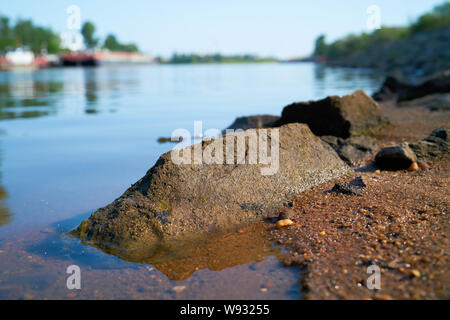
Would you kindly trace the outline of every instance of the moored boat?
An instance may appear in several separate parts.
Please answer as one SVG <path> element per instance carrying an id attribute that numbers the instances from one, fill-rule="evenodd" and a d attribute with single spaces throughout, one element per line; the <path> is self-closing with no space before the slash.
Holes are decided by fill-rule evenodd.
<path id="1" fill-rule="evenodd" d="M 13 50 L 7 51 L 5 55 L 0 57 L 0 70 L 32 70 L 47 67 L 48 64 L 44 56 L 40 56 L 36 57 L 32 51 L 26 47 L 19 47 Z"/>

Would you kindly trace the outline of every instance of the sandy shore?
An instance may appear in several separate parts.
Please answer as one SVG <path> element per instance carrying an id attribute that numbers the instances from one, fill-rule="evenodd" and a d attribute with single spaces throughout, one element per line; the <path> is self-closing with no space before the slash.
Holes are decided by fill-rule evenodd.
<path id="1" fill-rule="evenodd" d="M 293 206 L 291 220 L 296 224 L 279 230 L 273 224 L 269 229 L 269 238 L 289 249 L 289 256 L 283 261 L 287 265 L 298 265 L 304 270 L 300 281 L 303 287 L 304 299 L 449 299 L 450 287 L 450 251 L 448 241 L 450 226 L 448 216 L 450 199 L 449 190 L 450 155 L 448 153 L 428 161 L 430 168 L 414 172 L 402 171 L 378 171 L 370 165 L 357 169 L 354 175 L 330 182 L 298 195 L 292 201 Z M 380 147 L 405 141 L 413 142 L 429 135 L 433 129 L 450 126 L 450 112 L 431 112 L 422 107 L 406 108 L 397 108 L 394 103 L 384 103 L 380 106 L 391 122 L 389 126 L 374 133 Z M 347 181 L 356 176 L 361 176 L 367 186 L 367 192 L 360 196 L 339 194 L 329 192 L 337 181 Z M 371 275 L 366 272 L 369 265 L 379 265 L 381 273 L 381 290 L 368 290 L 366 282 Z"/>

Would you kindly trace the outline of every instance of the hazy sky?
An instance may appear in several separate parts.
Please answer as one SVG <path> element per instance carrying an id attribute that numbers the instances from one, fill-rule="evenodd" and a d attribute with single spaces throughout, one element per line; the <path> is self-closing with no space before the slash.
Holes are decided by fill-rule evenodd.
<path id="1" fill-rule="evenodd" d="M 32 18 L 36 23 L 51 27 L 58 32 L 66 32 L 67 6 L 76 5 L 80 7 L 82 21 L 91 20 L 96 24 L 99 36 L 103 37 L 109 32 L 115 33 L 122 42 L 136 42 L 143 51 L 158 55 L 168 56 L 174 52 L 193 52 L 202 53 L 221 52 L 226 54 L 239 53 L 248 53 L 286 57 L 308 55 L 313 49 L 314 39 L 321 33 L 325 33 L 329 41 L 352 32 L 359 32 L 367 30 L 366 23 L 368 17 L 366 10 L 369 5 L 378 5 L 381 10 L 381 20 L 383 25 L 401 25 L 413 20 L 423 13 L 444 0 L 339 0 L 280 0 L 276 1 L 254 0 L 229 0 L 225 1 L 205 0 L 168 0 L 160 1 L 138 0 L 115 1 L 109 0 L 3 0 L 0 9 L 0 13 L 12 17 Z"/>

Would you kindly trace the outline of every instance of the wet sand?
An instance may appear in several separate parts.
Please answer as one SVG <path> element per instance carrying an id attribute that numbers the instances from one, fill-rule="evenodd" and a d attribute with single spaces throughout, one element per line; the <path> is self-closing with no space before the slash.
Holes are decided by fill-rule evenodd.
<path id="1" fill-rule="evenodd" d="M 273 225 L 270 234 L 270 238 L 288 249 L 291 254 L 283 261 L 287 265 L 300 266 L 302 270 L 301 283 L 305 299 L 448 299 L 450 295 L 450 252 L 448 240 L 450 234 L 449 213 L 450 187 L 449 183 L 450 155 L 447 153 L 428 162 L 431 168 L 414 172 L 402 171 L 377 171 L 370 165 L 356 170 L 355 174 L 330 182 L 298 195 L 292 200 L 294 225 L 280 230 Z M 450 126 L 450 112 L 431 112 L 424 108 L 396 108 L 392 102 L 380 105 L 391 121 L 391 125 L 374 133 L 381 147 L 405 141 L 413 142 L 429 135 L 433 129 Z M 359 174 L 364 179 L 367 192 L 362 195 L 346 195 L 329 192 L 337 181 L 348 181 Z M 378 265 L 381 272 L 381 290 L 369 290 L 366 281 L 372 275 L 366 272 L 369 265 Z"/>

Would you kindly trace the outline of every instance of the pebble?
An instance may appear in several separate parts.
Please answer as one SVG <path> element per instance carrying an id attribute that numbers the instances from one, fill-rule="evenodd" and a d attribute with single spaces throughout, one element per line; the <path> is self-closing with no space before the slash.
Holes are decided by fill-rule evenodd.
<path id="1" fill-rule="evenodd" d="M 418 166 L 422 169 L 428 169 L 431 167 L 425 162 L 418 162 Z"/>
<path id="2" fill-rule="evenodd" d="M 415 269 L 414 269 L 410 271 L 412 272 L 411 273 L 414 277 L 419 278 L 421 275 L 420 271 L 419 271 Z"/>
<path id="3" fill-rule="evenodd" d="M 269 290 L 266 288 L 261 288 L 260 291 L 262 292 L 266 292 Z"/>
<path id="4" fill-rule="evenodd" d="M 320 237 L 321 236 L 325 236 L 326 232 L 324 231 L 320 231 L 322 232 L 319 232 Z"/>
<path id="5" fill-rule="evenodd" d="M 408 171 L 413 172 L 419 170 L 419 164 L 418 166 L 417 162 L 413 162 L 408 169 Z"/>
<path id="6" fill-rule="evenodd" d="M 176 286 L 172 288 L 173 291 L 177 293 L 179 293 L 183 292 L 186 288 L 186 286 Z"/>
<path id="7" fill-rule="evenodd" d="M 78 295 L 75 293 L 69 293 L 69 295 L 68 293 L 66 297 L 70 299 L 72 299 L 76 297 Z"/>
<path id="8" fill-rule="evenodd" d="M 276 225 L 277 225 L 277 228 L 280 229 L 285 227 L 290 226 L 294 224 L 290 219 L 286 219 L 282 220 L 279 220 Z"/>

